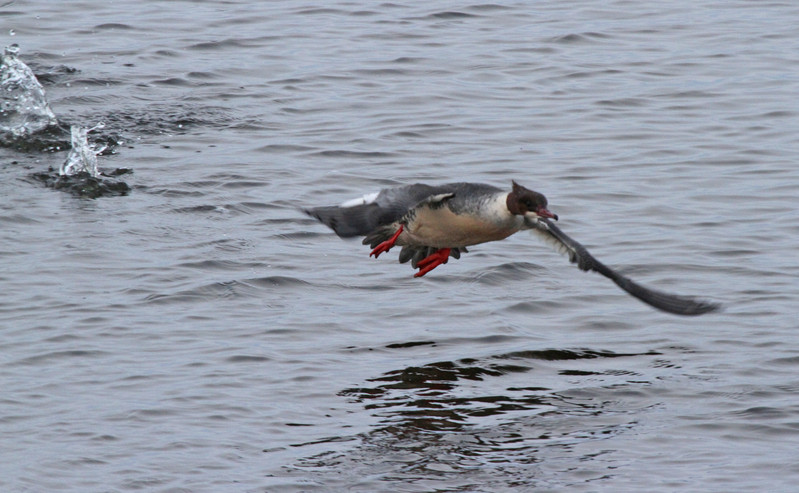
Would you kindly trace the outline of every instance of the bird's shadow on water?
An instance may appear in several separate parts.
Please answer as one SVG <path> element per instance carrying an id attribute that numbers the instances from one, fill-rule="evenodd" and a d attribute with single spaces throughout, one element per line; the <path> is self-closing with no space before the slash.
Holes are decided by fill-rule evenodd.
<path id="1" fill-rule="evenodd" d="M 655 368 L 668 366 L 656 351 L 633 354 L 587 349 L 532 349 L 479 358 L 437 362 L 390 371 L 367 380 L 368 385 L 342 390 L 340 394 L 363 406 L 378 422 L 370 431 L 348 439 L 338 437 L 329 441 L 356 443 L 344 450 L 340 447 L 300 460 L 291 468 L 324 482 L 329 481 L 328 472 L 335 470 L 338 478 L 370 477 L 376 482 L 369 487 L 403 486 L 397 491 L 470 491 L 474 487 L 502 489 L 523 485 L 529 488 L 548 476 L 549 487 L 553 469 L 583 468 L 584 478 L 561 478 L 564 484 L 573 481 L 584 482 L 608 477 L 607 465 L 585 466 L 597 453 L 597 447 L 581 447 L 586 442 L 610 439 L 635 427 L 639 414 L 656 405 L 642 388 L 649 384 L 640 372 L 625 369 L 624 361 L 637 361 L 630 366 Z M 502 387 L 503 381 L 533 383 Z M 400 345 L 406 347 L 435 343 L 424 341 Z"/>

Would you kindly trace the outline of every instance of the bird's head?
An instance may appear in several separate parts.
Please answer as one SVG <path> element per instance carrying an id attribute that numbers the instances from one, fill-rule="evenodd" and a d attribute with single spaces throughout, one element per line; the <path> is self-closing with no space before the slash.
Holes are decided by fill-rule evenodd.
<path id="1" fill-rule="evenodd" d="M 540 217 L 549 218 L 557 220 L 558 216 L 547 209 L 547 199 L 543 194 L 530 190 L 513 181 L 512 191 L 508 194 L 506 203 L 508 209 L 512 214 L 524 216 L 526 219 L 534 220 Z"/>

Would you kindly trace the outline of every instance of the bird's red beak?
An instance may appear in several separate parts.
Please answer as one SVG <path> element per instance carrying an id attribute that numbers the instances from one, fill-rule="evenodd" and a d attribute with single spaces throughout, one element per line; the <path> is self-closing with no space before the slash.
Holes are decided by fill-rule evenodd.
<path id="1" fill-rule="evenodd" d="M 544 207 L 540 207 L 536 210 L 536 214 L 541 217 L 544 217 L 553 219 L 557 221 L 558 220 L 558 216 L 550 211 Z"/>

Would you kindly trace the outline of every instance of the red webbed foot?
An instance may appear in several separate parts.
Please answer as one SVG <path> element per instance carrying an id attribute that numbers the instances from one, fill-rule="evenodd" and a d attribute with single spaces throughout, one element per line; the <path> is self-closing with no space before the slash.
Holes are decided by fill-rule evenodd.
<path id="1" fill-rule="evenodd" d="M 443 248 L 438 250 L 434 253 L 423 259 L 418 262 L 417 266 L 420 270 L 413 277 L 419 277 L 423 276 L 438 266 L 447 263 L 452 248 Z"/>
<path id="2" fill-rule="evenodd" d="M 392 237 L 385 241 L 379 244 L 371 251 L 370 256 L 375 256 L 373 257 L 378 258 L 381 253 L 388 252 L 395 244 L 398 238 L 403 230 L 403 225 L 400 225 L 399 229 L 396 232 Z"/>

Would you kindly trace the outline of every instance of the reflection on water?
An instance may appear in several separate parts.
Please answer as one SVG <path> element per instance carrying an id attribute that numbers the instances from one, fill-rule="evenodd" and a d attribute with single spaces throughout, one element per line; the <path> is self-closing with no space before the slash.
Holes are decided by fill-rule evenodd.
<path id="1" fill-rule="evenodd" d="M 476 487 L 485 488 L 493 483 L 498 487 L 528 486 L 546 481 L 547 473 L 541 469 L 556 468 L 564 461 L 590 461 L 608 452 L 581 452 L 579 444 L 608 439 L 633 429 L 636 424 L 635 414 L 644 410 L 612 396 L 626 388 L 646 385 L 638 371 L 623 369 L 596 369 L 600 365 L 568 364 L 572 362 L 644 359 L 649 366 L 663 366 L 663 360 L 650 358 L 661 354 L 654 351 L 637 354 L 585 349 L 545 349 L 518 351 L 477 359 L 438 362 L 395 370 L 369 380 L 376 385 L 343 390 L 340 394 L 360 403 L 380 421 L 372 430 L 357 437 L 358 444 L 343 452 L 326 452 L 302 459 L 294 466 L 299 470 L 330 479 L 327 474 L 333 471 L 348 471 L 347 477 L 379 473 L 371 479 L 381 483 L 401 482 L 408 492 L 446 486 L 446 491 L 466 491 Z M 478 388 L 470 388 L 470 383 L 491 380 L 489 388 L 499 388 L 504 378 L 514 374 L 541 385 L 510 386 L 498 393 L 480 394 Z M 604 476 L 603 465 L 587 474 L 586 481 Z M 544 362 L 550 370 L 537 379 L 537 366 Z M 322 442 L 347 441 L 353 438 L 334 437 Z"/>

